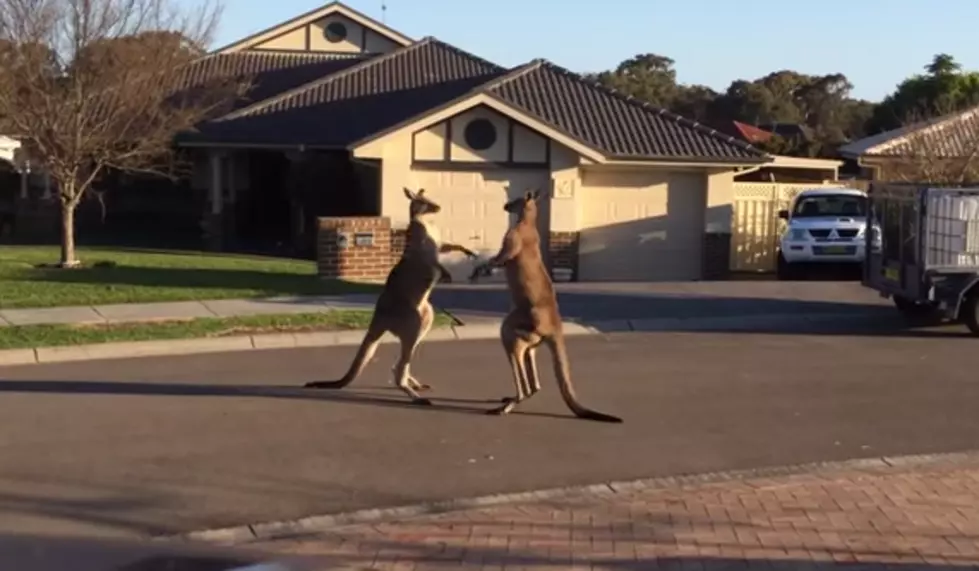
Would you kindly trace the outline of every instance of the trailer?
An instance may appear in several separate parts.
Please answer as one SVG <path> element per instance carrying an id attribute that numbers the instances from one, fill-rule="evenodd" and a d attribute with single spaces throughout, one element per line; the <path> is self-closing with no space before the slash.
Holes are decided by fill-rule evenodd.
<path id="1" fill-rule="evenodd" d="M 864 286 L 877 291 L 881 296 L 891 298 L 899 311 L 914 320 L 947 318 L 965 324 L 974 335 L 979 335 L 979 188 L 960 188 L 891 183 L 881 184 L 873 183 L 868 193 L 869 201 L 870 230 L 865 232 L 866 250 L 862 281 Z"/>

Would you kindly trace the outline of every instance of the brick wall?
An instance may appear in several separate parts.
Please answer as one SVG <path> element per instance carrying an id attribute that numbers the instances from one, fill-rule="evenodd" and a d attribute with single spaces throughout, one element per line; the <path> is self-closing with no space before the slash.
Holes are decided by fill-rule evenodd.
<path id="1" fill-rule="evenodd" d="M 579 236 L 578 232 L 550 232 L 549 239 L 549 257 L 552 265 L 551 269 L 552 275 L 556 269 L 568 270 L 571 272 L 570 281 L 577 281 L 578 250 Z"/>
<path id="2" fill-rule="evenodd" d="M 717 280 L 726 279 L 730 274 L 730 255 L 731 239 L 732 235 L 729 233 L 705 233 L 703 239 L 703 258 L 702 267 L 703 279 L 712 280 Z"/>
<path id="3" fill-rule="evenodd" d="M 318 219 L 317 250 L 318 275 L 322 278 L 343 279 L 361 281 L 384 281 L 396 258 L 392 259 L 392 233 L 389 219 L 384 217 L 332 217 Z M 372 245 L 357 245 L 356 234 L 372 235 Z"/>
<path id="4" fill-rule="evenodd" d="M 406 247 L 407 233 L 407 229 L 393 229 L 391 232 L 391 248 L 390 246 L 391 261 L 392 265 L 397 263 L 402 255 Z"/>

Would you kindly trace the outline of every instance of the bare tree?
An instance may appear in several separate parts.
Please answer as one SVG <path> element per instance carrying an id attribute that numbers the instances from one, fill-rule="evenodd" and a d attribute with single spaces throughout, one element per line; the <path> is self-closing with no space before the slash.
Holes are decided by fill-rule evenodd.
<path id="1" fill-rule="evenodd" d="M 904 122 L 907 134 L 885 153 L 893 158 L 889 178 L 906 182 L 931 183 L 949 185 L 964 185 L 979 182 L 979 107 L 964 111 L 956 111 L 950 106 L 940 106 L 937 113 L 913 112 Z"/>
<path id="2" fill-rule="evenodd" d="M 76 267 L 74 216 L 77 206 L 96 180 L 108 171 L 156 173 L 171 176 L 175 171 L 174 137 L 231 104 L 248 86 L 244 78 L 216 78 L 211 81 L 190 77 L 189 66 L 209 42 L 221 9 L 207 0 L 194 0 L 195 9 L 180 8 L 173 0 L 0 0 L 0 132 L 20 139 L 33 160 L 42 164 L 56 184 L 61 208 L 61 266 Z"/>

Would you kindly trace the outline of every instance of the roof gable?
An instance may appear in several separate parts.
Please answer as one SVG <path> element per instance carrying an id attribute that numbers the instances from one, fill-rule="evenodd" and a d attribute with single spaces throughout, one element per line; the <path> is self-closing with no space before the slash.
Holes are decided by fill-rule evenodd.
<path id="1" fill-rule="evenodd" d="M 920 137 L 922 142 L 930 149 L 928 154 L 937 157 L 947 157 L 951 158 L 968 156 L 979 148 L 979 106 L 956 113 L 927 120 L 876 134 L 844 145 L 839 148 L 840 154 L 851 159 L 863 156 L 880 156 L 899 157 L 914 154 L 912 146 L 915 137 Z"/>
<path id="2" fill-rule="evenodd" d="M 544 60 L 536 60 L 529 65 L 487 87 L 487 91 L 505 102 L 540 118 L 561 131 L 605 153 L 609 158 L 621 159 L 746 160 L 761 160 L 767 157 L 765 153 L 735 138 L 693 121 L 619 93 Z"/>
<path id="3" fill-rule="evenodd" d="M 289 20 L 262 30 L 235 42 L 214 50 L 215 53 L 231 53 L 249 49 L 278 36 L 288 34 L 329 16 L 339 14 L 384 37 L 401 46 L 407 46 L 413 43 L 412 39 L 378 21 L 339 2 L 332 2 L 322 7 L 312 10 Z"/>

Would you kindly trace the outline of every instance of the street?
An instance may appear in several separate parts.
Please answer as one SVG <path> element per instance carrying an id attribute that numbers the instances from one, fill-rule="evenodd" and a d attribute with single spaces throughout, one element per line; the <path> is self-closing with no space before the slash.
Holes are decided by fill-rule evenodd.
<path id="1" fill-rule="evenodd" d="M 544 391 L 508 418 L 482 414 L 513 389 L 501 348 L 492 341 L 431 343 L 421 347 L 412 373 L 432 385 L 436 407 L 411 406 L 388 382 L 394 346 L 384 346 L 361 380 L 341 392 L 317 392 L 296 388 L 309 380 L 340 376 L 353 354 L 350 347 L 42 365 L 0 370 L 0 531 L 131 537 L 174 533 L 418 501 L 667 475 L 862 457 L 971 449 L 979 442 L 979 389 L 973 372 L 979 364 L 975 341 L 955 328 L 897 335 L 830 332 L 622 334 L 569 339 L 573 376 L 584 404 L 625 418 L 623 426 L 572 419 L 559 397 L 545 350 L 540 359 Z"/>

